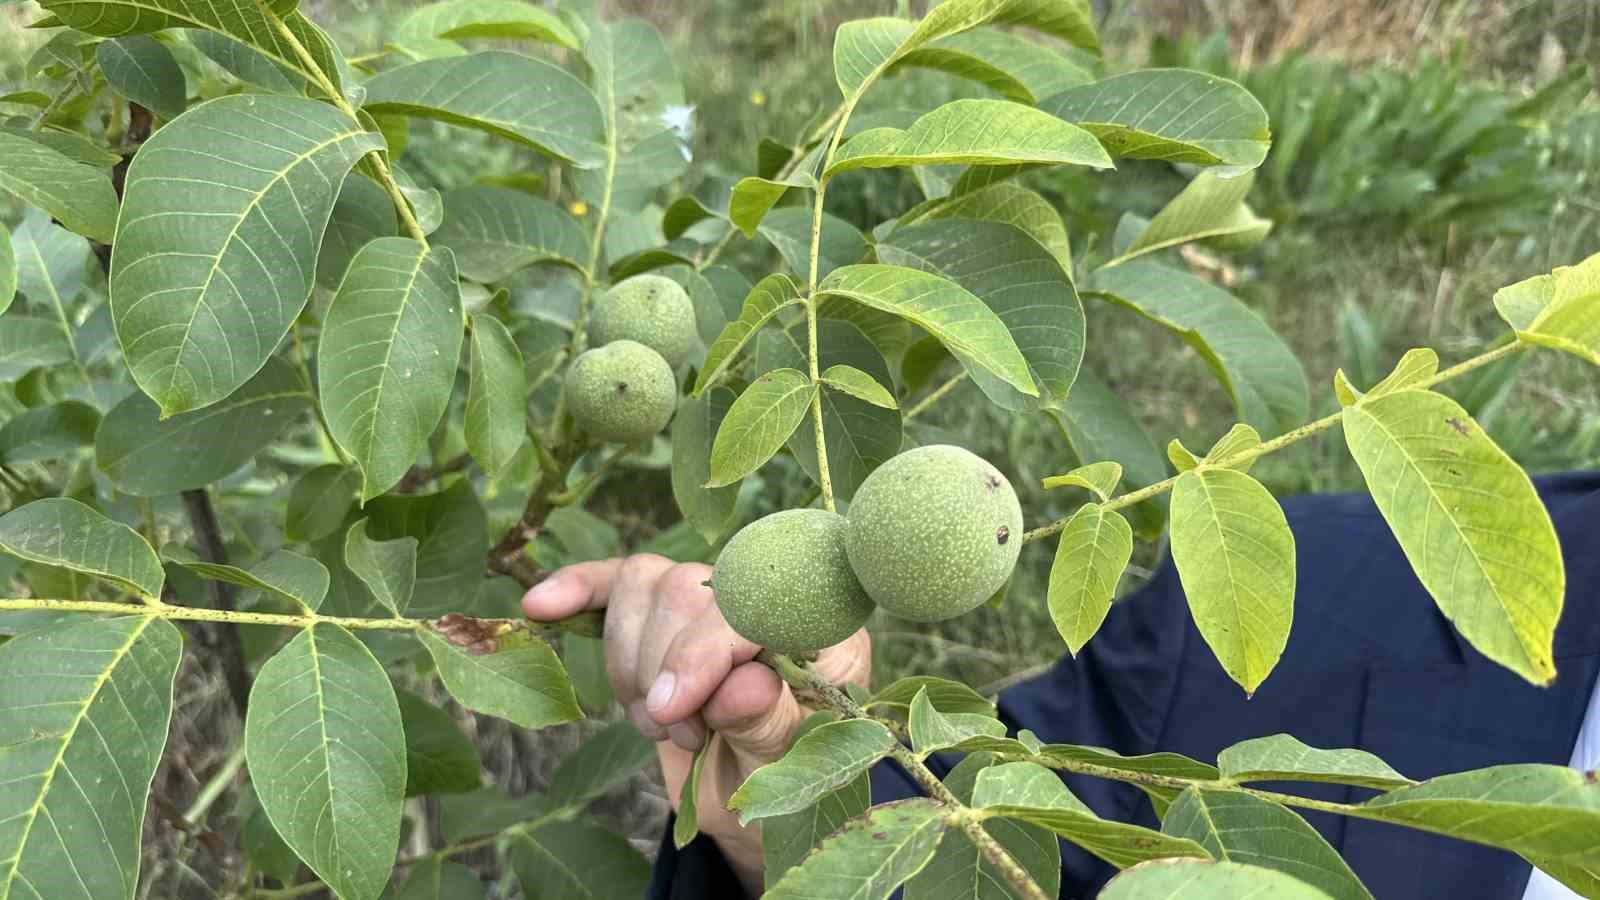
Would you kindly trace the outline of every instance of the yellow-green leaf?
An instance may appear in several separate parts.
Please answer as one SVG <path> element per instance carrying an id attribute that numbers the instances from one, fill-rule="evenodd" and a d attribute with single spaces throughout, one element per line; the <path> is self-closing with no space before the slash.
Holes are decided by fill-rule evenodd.
<path id="1" fill-rule="evenodd" d="M 891 392 L 869 374 L 855 367 L 841 364 L 831 366 L 820 375 L 821 382 L 828 387 L 845 393 L 881 408 L 890 409 L 897 409 L 898 405 Z"/>
<path id="2" fill-rule="evenodd" d="M 1402 390 L 1348 406 L 1342 414 L 1346 440 L 1378 507 L 1416 573 L 1441 610 L 1476 649 L 1537 685 L 1549 683 L 1556 675 L 1552 643 L 1565 592 L 1565 573 L 1554 527 L 1528 476 L 1454 400 L 1430 391 Z"/>
<path id="3" fill-rule="evenodd" d="M 0 550 L 23 559 L 98 577 L 148 597 L 159 597 L 165 574 L 156 553 L 137 532 L 76 500 L 68 498 L 45 498 L 13 509 L 0 517 Z"/>
<path id="4" fill-rule="evenodd" d="M 1600 253 L 1572 267 L 1559 267 L 1549 275 L 1532 278 L 1498 291 L 1493 299 L 1497 309 L 1523 340 L 1575 354 L 1600 366 Z"/>
<path id="5" fill-rule="evenodd" d="M 753 472 L 770 459 L 784 444 L 806 416 L 817 388 L 805 374 L 794 369 L 783 368 L 764 373 L 739 396 L 721 423 L 711 451 L 709 488 L 731 485 Z"/>
<path id="6" fill-rule="evenodd" d="M 782 310 L 801 303 L 798 286 L 788 276 L 778 273 L 765 277 L 752 288 L 745 299 L 738 319 L 728 323 L 712 344 L 696 381 L 694 391 L 697 396 L 719 378 L 733 362 L 740 349 L 768 322 Z"/>
<path id="7" fill-rule="evenodd" d="M 1133 547 L 1131 527 L 1118 512 L 1090 503 L 1079 508 L 1062 531 L 1049 577 L 1047 603 L 1052 620 L 1072 653 L 1076 655 L 1099 628 L 1110 609 L 1118 583 L 1131 558 Z"/>
<path id="8" fill-rule="evenodd" d="M 1027 163 L 1084 165 L 1096 168 L 1112 168 L 1111 160 L 1091 133 L 1034 108 L 1009 101 L 967 99 L 948 102 L 916 120 L 908 129 L 876 128 L 860 133 L 839 147 L 824 177 L 830 177 L 852 169 L 957 164 L 992 166 Z"/>
<path id="9" fill-rule="evenodd" d="M 1270 141 L 1267 113 L 1260 103 L 1239 84 L 1208 73 L 1179 69 L 1147 69 L 1119 75 L 1063 91 L 1039 103 L 1039 108 L 1094 133 L 1114 157 L 1149 159 L 1252 170 L 1264 160 Z"/>
<path id="10" fill-rule="evenodd" d="M 1046 490 L 1067 487 L 1079 487 L 1093 492 L 1102 502 L 1108 500 L 1114 495 L 1123 475 L 1123 466 L 1115 461 L 1101 461 L 1081 466 L 1063 475 L 1046 477 L 1043 481 L 1043 486 Z"/>
<path id="11" fill-rule="evenodd" d="M 1284 650 L 1292 622 L 1295 581 L 1295 541 L 1281 508 L 1271 494 L 1250 476 L 1235 470 L 1204 465 L 1180 475 L 1173 490 L 1171 551 L 1196 625 L 1227 673 L 1251 694 L 1271 671 Z"/>

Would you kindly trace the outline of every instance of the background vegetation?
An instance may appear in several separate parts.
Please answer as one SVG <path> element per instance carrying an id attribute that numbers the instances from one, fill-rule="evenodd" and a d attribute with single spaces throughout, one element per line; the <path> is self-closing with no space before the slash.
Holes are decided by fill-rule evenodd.
<path id="1" fill-rule="evenodd" d="M 1590 95 L 1600 39 L 1600 4 L 1591 0 L 1217 0 L 1185 2 L 1111 2 L 1104 31 L 1110 60 L 1182 65 L 1239 78 L 1268 106 L 1276 139 L 1250 200 L 1256 211 L 1276 222 L 1270 238 L 1248 253 L 1187 252 L 1192 269 L 1227 285 L 1275 326 L 1317 380 L 1341 366 L 1359 383 L 1372 383 L 1410 347 L 1426 343 L 1455 358 L 1483 351 L 1499 327 L 1487 298 L 1495 288 L 1600 251 L 1600 108 Z M 669 3 L 617 0 L 611 13 L 649 16 L 675 45 L 690 95 L 694 156 L 683 186 L 753 170 L 746 149 L 768 134 L 790 140 L 837 101 L 825 70 L 833 28 L 842 20 L 872 14 L 918 15 L 925 4 L 897 0 L 687 0 Z M 1600 393 L 1583 362 L 1562 354 L 1528 354 L 1448 389 L 1515 458 L 1536 472 L 1600 466 Z M 879 679 L 917 671 L 989 685 L 1049 663 L 1061 648 L 1042 601 L 1048 554 L 1026 553 L 1007 604 L 940 625 L 874 624 Z M 172 757 L 185 760 L 158 773 L 156 796 L 174 808 L 151 822 L 146 880 L 149 897 L 226 895 L 207 875 L 225 867 L 208 846 L 206 828 L 235 828 L 201 782 L 238 761 L 202 755 L 237 743 L 193 732 L 228 700 L 221 679 L 191 659 L 181 676 Z M 1090 327 L 1097 336 L 1086 364 L 1130 401 L 1151 433 L 1206 447 L 1234 417 L 1194 351 L 1106 304 L 1091 304 Z M 1070 451 L 1048 420 L 1005 415 L 964 387 L 919 418 L 919 428 L 972 448 L 1006 469 L 1028 510 L 1054 517 L 1078 499 L 1045 495 L 1038 479 L 1071 468 Z M 662 460 L 644 459 L 606 489 L 629 503 L 605 501 L 552 523 L 545 561 L 648 546 L 681 557 L 711 552 L 668 528 L 675 516 Z M 1104 257 L 1122 213 L 1149 216 L 1184 183 L 1163 166 L 1127 164 L 1111 179 L 1060 172 L 1030 177 L 1065 212 L 1076 253 Z M 512 794 L 544 785 L 550 762 L 597 727 L 587 723 L 529 736 L 493 720 L 461 716 L 482 757 Z M 438 188 L 468 183 L 481 171 L 513 169 L 517 150 L 419 122 L 402 162 Z M 1255 472 L 1278 494 L 1360 489 L 1359 474 L 1336 442 L 1311 442 L 1264 460 Z M 335 31 L 352 56 L 381 51 L 377 35 L 413 4 L 399 0 L 304 0 L 306 12 Z M 830 211 L 863 225 L 897 214 L 921 199 L 912 179 L 844 177 L 830 193 Z M 0 6 L 0 96 L 22 83 L 41 41 L 22 27 L 38 10 L 26 3 Z M 610 813 L 651 846 L 667 804 L 646 777 L 619 791 Z M 806 494 L 806 479 L 775 464 L 760 487 L 742 497 L 750 517 Z M 955 89 L 946 76 L 914 71 L 882 86 L 890 107 L 897 91 L 925 107 Z M 608 506 L 636 508 L 641 491 L 660 496 L 660 517 L 605 516 Z M 0 419 L 25 408 L 29 384 L 0 389 Z M 751 263 L 765 245 L 735 240 L 724 259 Z M 603 673 L 575 670 L 596 704 L 603 702 Z M 1317 416 L 1332 410 L 1331 391 L 1313 389 Z M 251 487 L 267 497 L 287 488 L 264 479 Z M 0 101 L 0 120 L 28 112 Z M 15 223 L 19 211 L 0 204 L 0 221 Z M 507 522 L 518 510 L 493 507 L 490 515 Z M 660 229 L 648 214 L 627 228 Z M 1154 547 L 1135 562 L 1153 564 Z"/>

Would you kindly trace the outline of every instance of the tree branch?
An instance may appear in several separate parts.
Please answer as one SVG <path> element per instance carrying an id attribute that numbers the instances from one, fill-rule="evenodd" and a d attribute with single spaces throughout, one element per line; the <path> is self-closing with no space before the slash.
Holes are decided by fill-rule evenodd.
<path id="1" fill-rule="evenodd" d="M 243 717 L 247 707 L 251 684 L 238 631 L 234 625 L 219 621 L 209 630 L 212 646 L 220 663 L 232 702 L 238 714 Z M 214 564 L 227 565 L 228 560 L 221 531 L 209 493 L 205 488 L 182 491 L 182 498 L 203 559 Z M 215 609 L 230 613 L 236 612 L 232 585 L 220 580 L 209 580 L 207 584 Z"/>

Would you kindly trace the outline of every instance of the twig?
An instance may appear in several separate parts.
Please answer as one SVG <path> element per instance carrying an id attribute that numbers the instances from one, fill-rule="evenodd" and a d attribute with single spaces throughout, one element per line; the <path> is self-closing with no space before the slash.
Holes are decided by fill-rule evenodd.
<path id="1" fill-rule="evenodd" d="M 1342 421 L 1342 413 L 1335 413 L 1309 423 L 1263 443 L 1216 460 L 1215 465 L 1234 467 L 1285 448 L 1337 425 Z M 1426 389 L 1527 349 L 1527 344 L 1517 340 L 1464 361 L 1414 385 L 1411 389 Z M 1180 476 L 1174 476 L 1136 491 L 1117 497 L 1101 506 L 1104 510 L 1114 510 L 1132 506 L 1150 499 L 1173 488 Z M 1025 532 L 1024 542 L 1031 542 L 1051 536 L 1063 530 L 1071 516 Z"/>
<path id="2" fill-rule="evenodd" d="M 903 416 L 903 421 L 909 421 L 921 415 L 965 381 L 969 376 L 967 372 L 963 370 L 946 381 L 925 397 L 910 408 Z"/>

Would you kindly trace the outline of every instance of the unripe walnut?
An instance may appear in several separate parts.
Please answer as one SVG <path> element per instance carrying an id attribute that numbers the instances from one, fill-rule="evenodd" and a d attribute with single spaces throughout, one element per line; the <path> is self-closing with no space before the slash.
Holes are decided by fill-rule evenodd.
<path id="1" fill-rule="evenodd" d="M 677 282 L 660 275 L 644 274 L 624 280 L 596 299 L 589 323 L 589 337 L 597 347 L 621 340 L 637 341 L 656 351 L 675 369 L 687 361 L 698 337 L 694 308 L 689 296 Z"/>
<path id="2" fill-rule="evenodd" d="M 987 461 L 958 446 L 936 445 L 914 449 L 890 459 L 869 475 L 858 489 L 848 511 L 847 551 L 851 566 L 872 599 L 885 610 L 903 618 L 923 622 L 941 621 L 967 612 L 984 603 L 1002 587 L 1014 569 L 1022 543 L 1022 516 L 1019 502 L 1008 480 Z"/>
<path id="3" fill-rule="evenodd" d="M 673 370 L 658 353 L 635 341 L 621 340 L 583 353 L 574 361 L 567 374 L 564 388 L 571 413 L 582 430 L 599 439 L 623 443 L 634 443 L 648 439 L 661 431 L 673 416 L 677 398 L 677 386 Z"/>
<path id="4" fill-rule="evenodd" d="M 838 514 L 818 509 L 791 509 L 771 514 L 741 529 L 726 545 L 715 564 L 711 583 L 720 611 L 734 631 L 755 643 L 788 654 L 812 653 L 843 641 L 860 628 L 871 614 L 873 605 L 850 568 L 845 549 L 846 520 Z"/>

